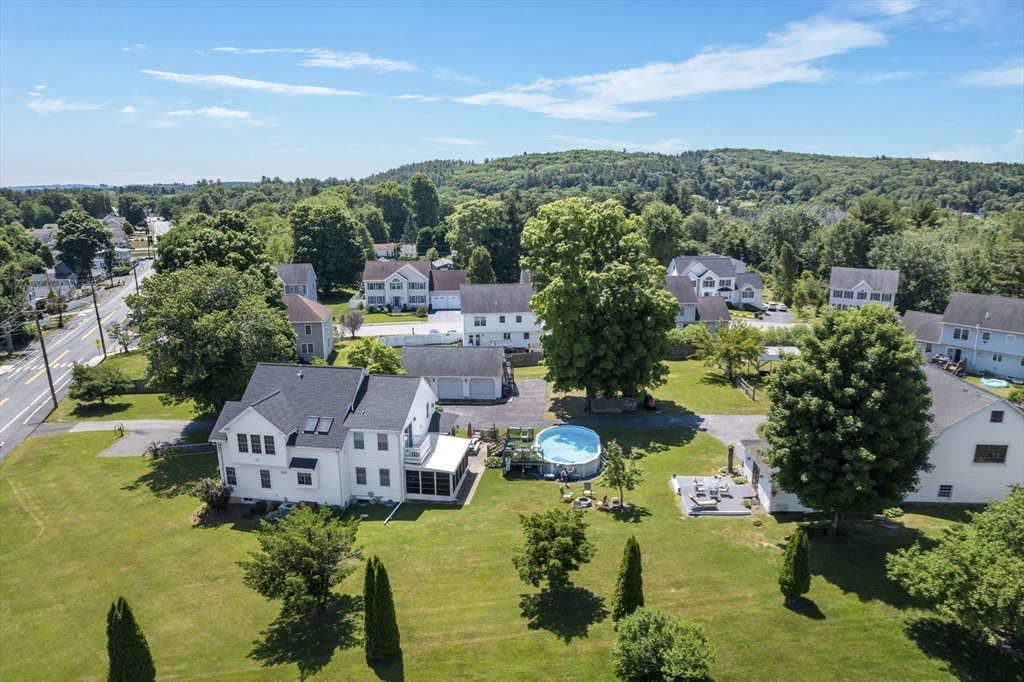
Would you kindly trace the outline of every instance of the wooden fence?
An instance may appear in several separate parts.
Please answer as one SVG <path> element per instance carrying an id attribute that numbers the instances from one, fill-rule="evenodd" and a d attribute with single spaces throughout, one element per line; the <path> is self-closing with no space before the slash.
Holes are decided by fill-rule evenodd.
<path id="1" fill-rule="evenodd" d="M 733 382 L 734 386 L 741 389 L 752 400 L 756 400 L 756 388 L 740 376 L 738 375 L 733 377 Z"/>

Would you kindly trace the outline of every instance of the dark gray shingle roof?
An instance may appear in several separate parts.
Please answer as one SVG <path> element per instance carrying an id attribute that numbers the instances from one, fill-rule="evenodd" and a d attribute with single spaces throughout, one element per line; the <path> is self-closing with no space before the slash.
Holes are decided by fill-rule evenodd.
<path id="1" fill-rule="evenodd" d="M 530 312 L 529 303 L 533 293 L 533 287 L 528 284 L 477 284 L 461 286 L 461 309 L 464 314 L 507 313 L 515 313 Z"/>
<path id="2" fill-rule="evenodd" d="M 665 289 L 675 296 L 675 297 L 680 304 L 697 304 L 697 297 L 692 282 L 688 276 L 667 276 L 665 279 Z"/>
<path id="3" fill-rule="evenodd" d="M 1024 334 L 1024 299 L 965 293 L 954 293 L 942 316 L 943 323 L 967 326 L 977 326 L 984 329 L 1010 332 L 1016 334 Z"/>
<path id="4" fill-rule="evenodd" d="M 429 275 L 430 279 L 430 283 L 429 287 L 430 291 L 439 291 L 458 292 L 461 286 L 467 284 L 467 272 L 464 270 L 431 270 Z"/>
<path id="5" fill-rule="evenodd" d="M 902 325 L 908 333 L 913 334 L 917 341 L 936 343 L 940 341 L 942 324 L 942 315 L 930 313 L 908 310 L 904 314 L 901 320 Z"/>
<path id="6" fill-rule="evenodd" d="M 673 259 L 677 272 L 681 274 L 695 262 L 699 263 L 719 277 L 727 277 L 736 275 L 736 269 L 730 257 L 714 254 L 706 256 L 684 256 Z"/>
<path id="7" fill-rule="evenodd" d="M 300 295 L 287 294 L 282 296 L 282 302 L 286 305 L 289 323 L 321 323 L 330 319 L 333 313 L 330 308 Z"/>
<path id="8" fill-rule="evenodd" d="M 422 381 L 420 377 L 384 375 L 370 375 L 366 381 L 366 389 L 357 402 L 354 412 L 345 419 L 344 426 L 350 430 L 362 429 L 384 431 L 399 431 L 403 428 L 416 393 Z"/>
<path id="9" fill-rule="evenodd" d="M 929 411 L 935 419 L 930 426 L 931 436 L 936 437 L 945 429 L 974 414 L 1002 400 L 1000 397 L 960 379 L 930 364 L 923 365 L 926 379 L 932 393 L 932 405 Z"/>
<path id="10" fill-rule="evenodd" d="M 429 277 L 430 265 L 427 261 L 368 261 L 365 263 L 363 276 L 364 281 L 378 281 L 386 279 L 407 265 L 417 271 L 425 277 Z"/>
<path id="11" fill-rule="evenodd" d="M 751 272 L 749 273 L 743 273 L 736 275 L 735 287 L 736 291 L 742 289 L 745 285 L 750 284 L 755 289 L 763 289 L 764 285 L 762 277 L 757 273 Z"/>
<path id="12" fill-rule="evenodd" d="M 899 272 L 895 270 L 882 270 L 859 268 L 833 267 L 831 271 L 829 289 L 851 290 L 862 282 L 866 283 L 874 292 L 881 292 L 896 293 L 898 289 L 899 277 Z"/>
<path id="13" fill-rule="evenodd" d="M 501 377 L 505 351 L 501 347 L 441 346 L 406 346 L 402 353 L 402 365 L 410 376 L 452 377 Z"/>
<path id="14" fill-rule="evenodd" d="M 715 322 L 719 320 L 731 321 L 731 315 L 729 311 L 724 298 L 717 296 L 709 296 L 707 297 L 699 297 L 696 302 L 697 312 L 697 319 L 709 322 Z"/>
<path id="15" fill-rule="evenodd" d="M 312 273 L 315 280 L 315 274 L 310 263 L 294 263 L 292 264 L 277 264 L 274 266 L 277 270 L 278 276 L 286 285 L 302 285 L 307 283 Z"/>

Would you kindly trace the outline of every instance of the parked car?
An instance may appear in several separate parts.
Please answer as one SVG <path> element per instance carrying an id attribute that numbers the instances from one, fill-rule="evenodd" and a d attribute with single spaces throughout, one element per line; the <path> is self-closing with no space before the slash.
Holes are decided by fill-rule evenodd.
<path id="1" fill-rule="evenodd" d="M 784 304 L 780 303 L 778 306 L 778 310 L 781 312 L 787 312 L 788 310 L 787 306 Z"/>
<path id="2" fill-rule="evenodd" d="M 458 334 L 461 333 L 456 330 L 452 329 L 451 329 L 446 333 L 451 334 Z"/>
<path id="3" fill-rule="evenodd" d="M 768 303 L 766 310 L 769 312 L 774 312 L 778 310 L 778 304 L 774 303 Z"/>
<path id="4" fill-rule="evenodd" d="M 429 332 L 431 334 L 440 334 L 439 330 L 435 329 L 430 329 Z"/>
<path id="5" fill-rule="evenodd" d="M 764 302 L 762 302 L 759 307 L 762 312 L 767 311 L 768 309 L 768 303 Z"/>

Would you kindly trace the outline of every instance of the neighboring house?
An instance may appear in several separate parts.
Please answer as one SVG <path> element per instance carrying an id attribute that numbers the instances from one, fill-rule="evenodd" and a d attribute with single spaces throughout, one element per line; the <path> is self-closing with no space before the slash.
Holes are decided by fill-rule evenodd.
<path id="1" fill-rule="evenodd" d="M 934 444 L 928 460 L 934 469 L 920 474 L 920 488 L 906 497 L 907 502 L 924 502 L 983 503 L 1004 497 L 1010 483 L 1024 484 L 1024 412 L 1002 397 L 955 377 L 932 365 L 924 365 L 924 372 L 932 394 L 932 405 L 929 411 L 935 417 L 929 428 Z"/>
<path id="2" fill-rule="evenodd" d="M 964 360 L 967 371 L 980 374 L 987 373 L 1013 380 L 1024 380 L 1024 299 L 1011 298 L 976 294 L 955 293 L 941 316 L 941 330 L 937 342 L 931 341 L 934 353 L 943 355 L 955 363 Z"/>
<path id="3" fill-rule="evenodd" d="M 467 272 L 463 270 L 429 270 L 429 307 L 434 310 L 460 310 L 461 300 L 460 288 L 467 283 Z"/>
<path id="4" fill-rule="evenodd" d="M 434 270 L 451 270 L 454 268 L 454 264 L 452 260 L 448 258 L 441 258 L 432 262 L 430 267 Z"/>
<path id="5" fill-rule="evenodd" d="M 859 307 L 874 302 L 893 308 L 899 282 L 899 272 L 895 270 L 882 270 L 858 268 L 832 267 L 829 285 L 829 304 L 831 308 L 842 310 Z"/>
<path id="6" fill-rule="evenodd" d="M 679 310 L 675 319 L 676 329 L 682 329 L 691 324 L 701 321 L 712 333 L 717 331 L 720 320 L 728 324 L 731 320 L 731 315 L 726 304 L 726 298 L 719 296 L 712 296 L 698 297 L 694 288 L 693 280 L 686 276 L 667 276 L 665 280 L 665 288 L 675 297 L 679 304 Z"/>
<path id="7" fill-rule="evenodd" d="M 302 296 L 317 302 L 317 280 L 315 272 L 311 264 L 307 263 L 295 263 L 293 264 L 275 264 L 274 266 L 277 271 L 278 278 L 283 284 L 283 295 L 292 294 Z"/>
<path id="8" fill-rule="evenodd" d="M 764 283 L 759 274 L 746 272 L 746 264 L 742 261 L 726 256 L 715 254 L 704 256 L 684 256 L 673 259 L 668 268 L 667 276 L 685 276 L 691 280 L 697 297 L 720 297 L 737 308 L 747 305 L 760 308 L 763 298 Z"/>
<path id="9" fill-rule="evenodd" d="M 405 346 L 402 352 L 402 364 L 409 376 L 423 377 L 437 397 L 439 402 L 471 400 L 496 402 L 503 397 L 503 390 L 507 383 L 504 350 L 500 347 L 432 346 Z"/>
<path id="10" fill-rule="evenodd" d="M 373 247 L 376 254 L 377 258 L 389 259 L 394 260 L 397 256 L 397 247 L 395 243 L 375 243 Z"/>
<path id="11" fill-rule="evenodd" d="M 35 300 L 45 299 L 51 290 L 55 291 L 62 301 L 69 301 L 77 292 L 77 278 L 73 275 L 69 278 L 59 278 L 54 275 L 52 268 L 44 274 L 35 274 L 30 276 L 27 288 L 27 292 L 30 303 Z"/>
<path id="12" fill-rule="evenodd" d="M 315 356 L 326 360 L 333 351 L 334 346 L 332 309 L 300 295 L 286 294 L 281 298 L 287 309 L 288 319 L 297 336 L 297 356 L 307 362 L 311 362 Z"/>
<path id="13" fill-rule="evenodd" d="M 1011 483 L 1024 483 L 1024 412 L 1004 398 L 955 377 L 934 366 L 924 364 L 923 369 L 932 397 L 930 433 L 935 441 L 928 460 L 933 470 L 920 473 L 920 488 L 906 496 L 905 502 L 952 503 L 983 503 L 1004 497 Z M 795 495 L 777 488 L 774 482 L 775 469 L 767 465 L 759 452 L 771 447 L 765 440 L 741 441 L 744 448 L 744 472 L 757 492 L 761 507 L 769 512 L 810 511 L 799 503 Z"/>
<path id="14" fill-rule="evenodd" d="M 365 299 L 365 306 L 370 309 L 389 307 L 393 309 L 414 309 L 421 305 L 429 305 L 428 292 L 430 281 L 430 264 L 425 261 L 367 261 L 364 266 L 363 279 Z"/>
<path id="15" fill-rule="evenodd" d="M 40 229 L 36 229 L 29 231 L 30 235 L 36 238 L 45 245 L 48 245 L 55 241 L 55 237 L 57 230 L 57 224 L 46 224 Z"/>
<path id="16" fill-rule="evenodd" d="M 510 346 L 517 349 L 536 349 L 540 347 L 541 328 L 529 307 L 533 292 L 532 286 L 528 284 L 478 284 L 461 286 L 461 299 L 463 326 L 463 344 L 467 346 Z"/>
<path id="17" fill-rule="evenodd" d="M 127 224 L 127 219 L 111 214 L 109 214 L 100 220 L 107 226 L 108 229 L 118 229 L 122 231 L 125 224 Z"/>
<path id="18" fill-rule="evenodd" d="M 706 326 L 711 333 L 716 333 L 720 324 L 728 326 L 732 318 L 724 299 L 720 297 L 703 297 L 697 299 L 696 308 L 696 321 L 700 322 Z"/>
<path id="19" fill-rule="evenodd" d="M 941 343 L 942 321 L 942 315 L 938 314 L 915 311 L 908 311 L 901 317 L 901 323 L 907 333 L 914 336 L 915 343 L 926 359 L 930 359 L 937 350 Z"/>
<path id="20" fill-rule="evenodd" d="M 260 500 L 297 502 L 304 501 L 346 506 L 358 500 L 453 502 L 467 476 L 470 440 L 450 436 L 457 416 L 435 411 L 436 398 L 424 379 L 418 377 L 371 375 L 361 368 L 259 363 L 240 402 L 226 402 L 211 433 L 210 442 L 216 445 L 221 479 L 232 488 L 232 502 L 253 502 Z"/>
<path id="21" fill-rule="evenodd" d="M 52 269 L 53 276 L 59 279 L 73 279 L 77 282 L 78 278 L 75 272 L 63 261 L 57 261 Z"/>
<path id="22" fill-rule="evenodd" d="M 114 247 L 124 249 L 130 248 L 130 240 L 124 231 L 119 228 L 110 228 L 109 230 L 111 237 L 111 242 Z"/>
<path id="23" fill-rule="evenodd" d="M 416 245 L 412 244 L 402 244 L 399 251 L 399 257 L 404 258 L 416 258 L 418 255 L 418 250 Z"/>

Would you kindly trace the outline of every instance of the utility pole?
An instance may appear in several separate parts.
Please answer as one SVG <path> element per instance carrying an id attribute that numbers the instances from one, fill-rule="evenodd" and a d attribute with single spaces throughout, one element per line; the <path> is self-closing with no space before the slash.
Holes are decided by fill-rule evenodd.
<path id="1" fill-rule="evenodd" d="M 139 285 L 137 273 L 136 269 L 138 265 L 137 261 L 132 267 L 132 271 L 135 279 L 136 289 L 136 294 L 140 293 L 139 292 Z"/>
<path id="2" fill-rule="evenodd" d="M 95 289 L 96 287 L 96 281 L 93 277 L 92 288 L 92 297 L 94 304 L 94 308 L 96 316 L 100 338 L 102 346 L 103 356 L 106 357 L 107 353 L 103 331 L 102 327 L 102 323 L 99 312 Z"/>
<path id="3" fill-rule="evenodd" d="M 41 347 L 42 354 L 44 359 L 44 364 L 53 403 L 55 409 L 59 408 L 52 379 L 51 371 L 45 347 L 45 343 L 39 321 L 39 315 L 37 312 L 34 316 Z"/>

